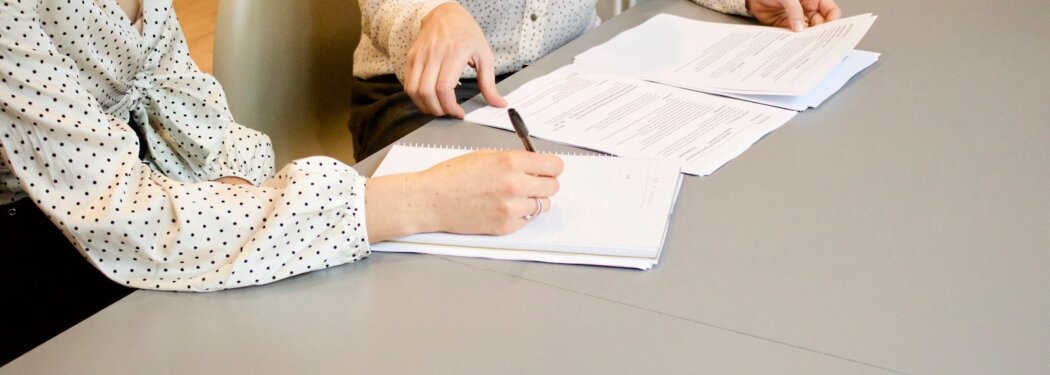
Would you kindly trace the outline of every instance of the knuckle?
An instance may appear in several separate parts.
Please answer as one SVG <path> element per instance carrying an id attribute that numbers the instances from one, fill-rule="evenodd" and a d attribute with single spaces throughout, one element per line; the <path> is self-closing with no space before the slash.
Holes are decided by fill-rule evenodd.
<path id="1" fill-rule="evenodd" d="M 506 218 L 513 216 L 513 208 L 510 203 L 505 201 L 501 201 L 500 203 L 496 205 L 495 209 L 498 216 L 501 222 L 506 220 Z"/>
<path id="2" fill-rule="evenodd" d="M 517 170 L 520 166 L 520 162 L 515 154 L 507 152 L 504 152 L 498 157 L 497 162 L 500 167 L 506 170 Z"/>
<path id="3" fill-rule="evenodd" d="M 439 78 L 438 79 L 436 84 L 442 87 L 451 89 L 456 87 L 460 80 L 459 72 L 455 72 L 451 74 L 446 74 Z"/>
<path id="4" fill-rule="evenodd" d="M 453 94 L 454 92 L 452 85 L 447 82 L 443 81 L 439 81 L 435 89 L 436 95 L 444 97 Z"/>
<path id="5" fill-rule="evenodd" d="M 515 183 L 511 181 L 506 181 L 501 184 L 500 191 L 504 196 L 514 197 L 523 196 L 524 194 L 523 190 L 520 185 Z"/>
<path id="6" fill-rule="evenodd" d="M 417 85 L 414 91 L 418 97 L 426 97 L 430 95 L 431 95 L 433 88 L 428 87 L 424 85 Z"/>

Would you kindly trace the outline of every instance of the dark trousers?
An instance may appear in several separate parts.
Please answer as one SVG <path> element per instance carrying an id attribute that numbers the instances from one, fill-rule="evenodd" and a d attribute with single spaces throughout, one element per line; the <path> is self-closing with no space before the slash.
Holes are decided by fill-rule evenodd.
<path id="1" fill-rule="evenodd" d="M 351 95 L 351 114 L 348 126 L 353 136 L 355 159 L 359 161 L 394 142 L 436 118 L 420 111 L 405 92 L 403 86 L 393 74 L 364 79 L 354 78 Z M 458 103 L 462 103 L 477 95 L 480 91 L 476 79 L 463 79 L 455 91 Z M 498 82 L 510 74 L 495 77 Z"/>
<path id="2" fill-rule="evenodd" d="M 120 285 L 110 280 L 88 262 L 28 198 L 0 207 L 0 365 L 5 364 L 76 324 L 130 293 L 132 289 Z"/>

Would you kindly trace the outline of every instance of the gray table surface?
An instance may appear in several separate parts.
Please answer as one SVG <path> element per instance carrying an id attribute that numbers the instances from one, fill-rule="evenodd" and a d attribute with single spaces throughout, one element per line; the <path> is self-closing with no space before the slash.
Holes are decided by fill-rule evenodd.
<path id="1" fill-rule="evenodd" d="M 804 112 L 708 178 L 686 177 L 660 265 L 648 272 L 603 268 L 399 254 L 374 254 L 369 260 L 260 287 L 207 294 L 137 292 L 1 369 L 1 373 L 187 373 L 245 372 L 610 373 L 1050 373 L 1050 71 L 1049 1 L 1035 0 L 998 3 L 981 0 L 901 2 L 840 0 L 848 14 L 872 12 L 881 16 L 859 47 L 883 53 L 881 59 L 818 109 Z M 661 11 L 721 22 L 749 22 L 708 11 L 682 0 L 646 1 L 500 84 L 504 92 L 570 61 L 572 56 Z M 453 120 L 438 120 L 406 137 L 407 142 L 496 147 L 520 147 L 513 134 Z M 382 157 L 382 152 L 356 166 L 369 175 Z M 539 142 L 540 149 L 571 150 L 568 146 Z"/>

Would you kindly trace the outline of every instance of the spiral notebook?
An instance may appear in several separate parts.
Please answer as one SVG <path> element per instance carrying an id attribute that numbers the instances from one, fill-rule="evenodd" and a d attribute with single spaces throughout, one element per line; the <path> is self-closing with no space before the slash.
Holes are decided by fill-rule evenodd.
<path id="1" fill-rule="evenodd" d="M 519 231 L 509 235 L 500 236 L 435 233 L 416 234 L 372 245 L 373 251 L 392 252 L 408 252 L 499 259 L 650 269 L 658 263 L 681 182 L 681 164 L 677 160 L 632 158 L 586 155 L 559 155 L 565 163 L 564 173 L 559 177 L 560 191 L 552 198 L 551 210 L 535 218 Z M 393 146 L 373 175 L 377 176 L 420 171 L 443 161 L 471 151 L 467 149 L 422 145 L 398 145 Z"/>

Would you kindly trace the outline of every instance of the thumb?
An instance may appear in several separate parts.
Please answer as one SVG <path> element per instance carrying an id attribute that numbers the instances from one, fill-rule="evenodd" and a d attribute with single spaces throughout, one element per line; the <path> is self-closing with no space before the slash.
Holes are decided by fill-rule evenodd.
<path id="1" fill-rule="evenodd" d="M 491 53 L 481 53 L 481 58 L 475 57 L 474 62 L 474 67 L 476 71 L 480 92 L 489 104 L 496 107 L 503 107 L 507 105 L 505 100 L 498 91 L 496 87 L 494 68 L 494 59 Z"/>
<path id="2" fill-rule="evenodd" d="M 796 32 L 801 31 L 805 29 L 806 19 L 800 0 L 780 0 L 781 4 L 783 5 L 786 16 L 791 29 Z"/>

